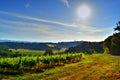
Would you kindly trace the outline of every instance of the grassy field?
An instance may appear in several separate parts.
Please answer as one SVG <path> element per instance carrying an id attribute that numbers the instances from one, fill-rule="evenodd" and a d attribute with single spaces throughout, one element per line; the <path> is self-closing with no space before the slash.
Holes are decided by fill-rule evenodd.
<path id="1" fill-rule="evenodd" d="M 31 55 L 43 55 L 45 51 L 43 50 L 34 50 L 22 49 L 9 49 L 13 51 L 13 52 L 17 52 L 24 55 L 24 54 Z"/>
<path id="2" fill-rule="evenodd" d="M 14 52 L 17 52 L 24 55 L 43 55 L 45 52 L 45 50 L 34 50 L 22 49 L 8 49 L 11 50 Z M 63 48 L 59 50 L 53 50 L 53 53 L 56 54 L 62 52 L 63 52 L 67 49 L 65 48 Z"/>
<path id="3" fill-rule="evenodd" d="M 118 57 L 114 57 L 109 55 L 101 54 L 93 54 L 91 55 L 86 55 L 84 56 L 84 60 L 81 60 L 83 61 L 77 63 L 67 64 L 65 66 L 61 66 L 45 70 L 45 71 L 41 73 L 37 72 L 39 73 L 26 73 L 22 75 L 18 75 L 10 76 L 12 75 L 4 76 L 3 80 L 120 80 L 120 59 Z"/>

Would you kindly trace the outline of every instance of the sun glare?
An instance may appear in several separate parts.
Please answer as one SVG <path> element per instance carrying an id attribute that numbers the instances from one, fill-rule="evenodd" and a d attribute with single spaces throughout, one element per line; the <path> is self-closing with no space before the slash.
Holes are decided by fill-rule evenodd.
<path id="1" fill-rule="evenodd" d="M 89 17 L 91 13 L 91 12 L 90 8 L 86 5 L 81 5 L 83 6 L 79 6 L 77 10 L 77 14 L 81 19 L 85 19 Z"/>

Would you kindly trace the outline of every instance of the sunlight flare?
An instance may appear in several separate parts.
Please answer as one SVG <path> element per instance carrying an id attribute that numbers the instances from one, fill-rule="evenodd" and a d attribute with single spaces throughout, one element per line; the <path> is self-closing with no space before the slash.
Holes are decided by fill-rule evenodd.
<path id="1" fill-rule="evenodd" d="M 90 16 L 91 12 L 91 9 L 86 5 L 82 5 L 77 8 L 77 13 L 78 17 L 82 19 L 86 19 Z"/>

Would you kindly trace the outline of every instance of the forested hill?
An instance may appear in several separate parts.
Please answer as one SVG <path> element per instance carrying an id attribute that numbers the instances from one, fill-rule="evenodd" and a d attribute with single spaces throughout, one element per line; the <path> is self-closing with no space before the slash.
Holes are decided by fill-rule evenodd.
<path id="1" fill-rule="evenodd" d="M 116 55 L 120 55 L 120 32 L 116 33 L 114 33 L 114 34 L 105 39 L 104 44 L 104 53 L 109 54 Z M 120 28 L 119 27 L 119 29 L 120 29 Z"/>
<path id="2" fill-rule="evenodd" d="M 58 50 L 62 48 L 66 48 L 73 47 L 83 42 L 84 41 L 76 41 L 70 42 L 66 42 L 52 43 L 48 42 L 50 43 L 46 42 L 47 43 L 38 42 L 16 42 L 12 41 L 14 42 L 10 41 L 11 42 L 7 41 L 9 42 L 0 42 L 0 49 L 7 49 L 5 48 L 10 49 L 24 49 L 37 50 L 42 50 L 51 49 Z"/>
<path id="3" fill-rule="evenodd" d="M 84 42 L 74 47 L 70 47 L 67 51 L 66 49 L 66 52 L 83 52 L 87 53 L 100 52 L 100 53 L 103 52 L 103 42 Z"/>
<path id="4" fill-rule="evenodd" d="M 120 55 L 120 21 L 118 21 L 117 26 L 113 29 L 118 32 L 112 33 L 114 34 L 110 36 L 104 40 L 104 53 L 106 54 L 119 55 Z"/>

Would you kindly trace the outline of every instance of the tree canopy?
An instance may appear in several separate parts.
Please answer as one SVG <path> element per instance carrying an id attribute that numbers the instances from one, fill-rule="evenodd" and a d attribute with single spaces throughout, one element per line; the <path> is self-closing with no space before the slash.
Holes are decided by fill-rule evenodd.
<path id="1" fill-rule="evenodd" d="M 115 24 L 117 25 L 115 29 L 114 27 L 115 32 L 116 30 L 119 31 L 120 31 L 120 21 L 117 21 L 119 22 Z"/>
<path id="2" fill-rule="evenodd" d="M 104 40 L 104 53 L 115 55 L 120 55 L 120 20 L 117 24 L 117 27 L 113 29 L 119 31 L 118 33 L 114 33 L 113 35 L 108 37 L 108 38 Z"/>

